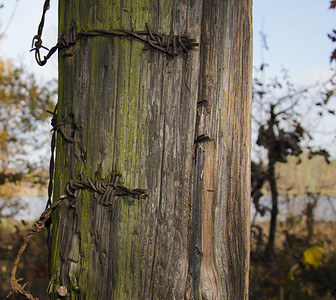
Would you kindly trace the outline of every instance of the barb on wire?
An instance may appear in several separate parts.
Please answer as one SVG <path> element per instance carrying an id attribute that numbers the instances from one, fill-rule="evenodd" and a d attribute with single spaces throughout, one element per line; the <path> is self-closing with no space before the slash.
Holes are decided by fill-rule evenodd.
<path id="1" fill-rule="evenodd" d="M 53 112 L 49 111 L 48 112 L 48 113 L 52 114 L 51 125 L 52 125 L 51 154 L 51 155 L 49 167 L 49 175 L 48 194 L 48 198 L 46 206 L 47 209 L 51 204 L 53 189 L 54 166 L 54 156 L 56 144 L 56 132 L 59 131 L 63 139 L 69 143 L 73 143 L 74 142 L 73 138 L 69 137 L 65 130 L 65 122 L 59 123 L 57 123 L 57 103 Z"/>
<path id="2" fill-rule="evenodd" d="M 82 190 L 88 190 L 94 192 L 94 199 L 97 199 L 99 204 L 113 206 L 115 197 L 120 196 L 139 196 L 147 194 L 147 190 L 138 188 L 130 190 L 119 182 L 121 175 L 115 172 L 112 176 L 112 180 L 108 182 L 104 182 L 103 180 L 98 180 L 94 183 L 89 177 L 86 181 L 79 181 L 69 180 L 66 186 L 64 194 L 56 199 L 50 207 L 46 208 L 44 212 L 40 216 L 39 220 L 34 223 L 25 238 L 14 261 L 13 267 L 11 273 L 11 290 L 7 297 L 8 298 L 13 294 L 20 294 L 30 300 L 36 300 L 32 295 L 25 291 L 26 283 L 22 285 L 20 283 L 24 278 L 17 279 L 15 277 L 20 259 L 32 237 L 46 227 L 46 223 L 50 218 L 52 213 L 64 200 L 68 200 L 70 207 L 75 208 L 80 198 Z"/>
<path id="3" fill-rule="evenodd" d="M 33 38 L 31 51 L 35 51 L 35 58 L 38 64 L 41 66 L 45 65 L 50 57 L 58 50 L 73 48 L 68 52 L 64 52 L 62 56 L 71 56 L 74 54 L 75 50 L 74 46 L 77 44 L 78 40 L 84 37 L 105 36 L 126 36 L 135 38 L 145 43 L 149 46 L 170 56 L 174 56 L 178 55 L 179 51 L 186 52 L 198 46 L 198 44 L 195 39 L 191 38 L 186 35 L 177 35 L 171 34 L 169 35 L 153 32 L 146 22 L 146 31 L 134 31 L 123 29 L 110 29 L 112 30 L 95 29 L 87 31 L 82 31 L 78 32 L 76 26 L 72 27 L 69 32 L 65 32 L 60 35 L 56 44 L 49 50 L 47 47 L 43 46 L 42 39 L 42 35 L 44 24 L 46 11 L 49 9 L 50 4 L 50 0 L 46 0 L 44 6 L 41 20 L 38 29 L 38 33 Z M 40 51 L 42 49 L 48 50 L 47 55 L 45 55 L 42 59 Z"/>

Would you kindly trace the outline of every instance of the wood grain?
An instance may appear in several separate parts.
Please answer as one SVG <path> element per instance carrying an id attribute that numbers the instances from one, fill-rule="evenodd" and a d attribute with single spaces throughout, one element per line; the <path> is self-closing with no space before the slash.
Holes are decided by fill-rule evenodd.
<path id="1" fill-rule="evenodd" d="M 52 280 L 54 288 L 52 298 L 57 299 L 56 289 L 62 285 L 69 291 L 71 299 L 247 299 L 248 284 L 249 222 L 249 185 L 252 51 L 251 53 L 251 1 L 107 1 L 59 0 L 60 32 L 68 30 L 75 22 L 79 30 L 119 28 L 144 30 L 146 21 L 154 31 L 179 34 L 186 33 L 200 42 L 199 49 L 171 58 L 155 50 L 143 51 L 144 45 L 129 38 L 103 38 L 82 39 L 76 47 L 75 55 L 70 58 L 59 58 L 59 122 L 66 121 L 67 131 L 75 135 L 75 143 L 69 144 L 58 136 L 56 161 L 55 196 L 62 194 L 68 179 L 108 179 L 113 171 L 122 173 L 122 183 L 130 188 L 148 188 L 148 198 L 119 197 L 112 208 L 96 203 L 91 192 L 84 192 L 76 210 L 63 205 L 53 216 Z"/>

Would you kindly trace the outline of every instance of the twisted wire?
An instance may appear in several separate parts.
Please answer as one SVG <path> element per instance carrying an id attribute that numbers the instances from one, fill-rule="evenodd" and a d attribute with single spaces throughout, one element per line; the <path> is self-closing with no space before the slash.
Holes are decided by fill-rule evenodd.
<path id="1" fill-rule="evenodd" d="M 115 197 L 128 195 L 131 196 L 139 196 L 147 194 L 147 190 L 138 188 L 130 190 L 119 182 L 121 175 L 117 173 L 113 173 L 111 182 L 105 182 L 102 180 L 98 180 L 94 183 L 89 177 L 86 181 L 77 181 L 71 180 L 66 184 L 65 193 L 53 202 L 50 207 L 47 207 L 38 220 L 32 225 L 19 249 L 18 253 L 14 261 L 12 270 L 11 271 L 11 290 L 7 297 L 8 298 L 13 294 L 20 294 L 30 300 L 36 300 L 32 295 L 25 291 L 26 283 L 22 285 L 20 282 L 24 278 L 17 279 L 15 277 L 20 259 L 26 248 L 31 238 L 46 227 L 46 223 L 51 217 L 52 212 L 65 200 L 68 200 L 70 207 L 75 208 L 81 196 L 82 190 L 88 190 L 94 192 L 94 199 L 97 199 L 98 203 L 104 205 L 113 206 Z"/>
<path id="2" fill-rule="evenodd" d="M 35 51 L 35 58 L 38 64 L 41 66 L 45 65 L 50 58 L 57 50 L 70 49 L 70 51 L 62 53 L 63 57 L 75 55 L 75 45 L 77 44 L 78 40 L 84 37 L 105 36 L 126 36 L 134 38 L 145 43 L 149 47 L 151 47 L 170 56 L 175 56 L 179 54 L 179 51 L 186 53 L 199 45 L 194 38 L 190 38 L 186 34 L 181 35 L 176 35 L 172 34 L 168 35 L 160 33 L 154 32 L 150 29 L 147 23 L 145 23 L 147 31 L 134 31 L 123 29 L 113 29 L 109 30 L 99 29 L 95 29 L 87 31 L 82 31 L 78 32 L 76 26 L 74 26 L 67 32 L 62 33 L 58 38 L 57 44 L 49 50 L 47 47 L 43 46 L 42 37 L 46 11 L 49 9 L 50 4 L 50 0 L 46 0 L 44 6 L 41 20 L 38 29 L 38 33 L 33 37 L 32 44 L 32 49 L 29 51 Z M 48 51 L 46 55 L 42 59 L 41 54 L 41 49 L 44 49 Z"/>

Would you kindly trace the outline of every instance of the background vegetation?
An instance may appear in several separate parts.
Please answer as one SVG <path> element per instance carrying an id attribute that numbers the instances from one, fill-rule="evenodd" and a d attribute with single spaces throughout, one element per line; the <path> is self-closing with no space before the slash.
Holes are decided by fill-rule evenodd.
<path id="1" fill-rule="evenodd" d="M 335 112 L 332 108 L 335 101 L 335 78 L 331 77 L 327 82 L 311 87 L 297 87 L 292 83 L 288 72 L 284 70 L 275 78 L 268 79 L 266 75 L 267 65 L 263 63 L 255 69 L 253 87 L 253 109 L 254 137 L 252 170 L 250 299 L 336 299 L 336 245 L 334 241 L 336 237 L 336 161 L 329 154 L 326 148 L 313 139 L 316 125 L 325 115 L 334 116 Z M 46 195 L 46 185 L 48 177 L 48 153 L 50 141 L 50 115 L 47 111 L 52 111 L 54 107 L 57 83 L 53 82 L 41 84 L 23 67 L 13 62 L 0 59 L 0 298 L 4 299 L 9 291 L 10 270 L 21 243 L 31 224 L 24 220 L 17 219 L 18 212 L 25 208 L 21 200 L 22 195 Z M 45 290 L 48 284 L 46 231 L 34 237 L 20 263 L 18 278 L 23 277 L 30 282 L 28 290 L 41 299 L 47 299 Z M 332 30 L 329 36 L 332 42 L 336 42 L 336 31 Z M 330 60 L 336 60 L 336 49 L 331 55 Z M 335 9 L 336 1 L 331 1 L 331 9 Z"/>
<path id="2" fill-rule="evenodd" d="M 250 299 L 336 299 L 335 275 L 336 263 L 336 245 L 334 241 L 336 236 L 336 197 L 335 188 L 336 162 L 332 159 L 324 145 L 314 141 L 314 131 L 322 118 L 327 115 L 334 116 L 335 86 L 334 75 L 325 83 L 311 87 L 298 88 L 291 82 L 287 70 L 274 79 L 266 79 L 265 72 L 267 65 L 263 64 L 255 70 L 253 91 L 255 143 L 254 148 L 254 160 L 252 164 L 252 207 L 251 242 Z M 328 37 L 335 43 L 335 30 Z M 331 54 L 330 61 L 336 60 L 336 50 Z M 330 9 L 335 9 L 336 1 L 331 1 Z"/>
<path id="3" fill-rule="evenodd" d="M 56 86 L 55 82 L 44 84 L 38 83 L 33 75 L 26 71 L 23 67 L 17 66 L 12 62 L 0 59 L 0 299 L 5 299 L 10 289 L 10 273 L 14 259 L 25 236 L 31 226 L 30 222 L 17 219 L 18 213 L 27 208 L 26 204 L 22 202 L 22 197 L 27 196 L 31 197 L 46 194 L 46 185 L 48 174 L 46 170 L 48 163 L 46 151 L 50 142 L 50 115 L 47 111 L 52 109 L 54 105 L 56 92 Z M 48 271 L 46 239 L 46 232 L 33 239 L 19 265 L 19 271 L 18 278 L 23 277 L 33 283 L 29 289 L 41 299 L 47 299 L 45 289 L 48 284 Z M 23 297 L 13 295 L 12 299 L 19 299 Z M 29 208 L 34 210 L 34 205 Z"/>

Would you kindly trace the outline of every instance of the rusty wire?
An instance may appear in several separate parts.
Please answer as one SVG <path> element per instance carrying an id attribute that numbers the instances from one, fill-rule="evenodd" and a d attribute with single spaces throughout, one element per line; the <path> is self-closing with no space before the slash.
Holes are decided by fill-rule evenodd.
<path id="1" fill-rule="evenodd" d="M 69 207 L 75 208 L 81 196 L 82 190 L 94 191 L 94 197 L 100 204 L 104 205 L 113 206 L 115 197 L 120 196 L 137 196 L 146 195 L 147 190 L 143 189 L 134 189 L 130 190 L 119 182 L 121 175 L 117 173 L 113 173 L 111 181 L 107 182 L 98 179 L 95 183 L 89 178 L 85 181 L 79 181 L 69 180 L 66 186 L 64 194 L 56 199 L 50 207 L 46 208 L 44 212 L 40 216 L 39 220 L 34 223 L 25 238 L 14 261 L 13 267 L 11 273 L 11 291 L 6 298 L 8 298 L 13 294 L 20 294 L 30 300 L 38 299 L 25 291 L 26 283 L 22 285 L 20 283 L 24 278 L 17 279 L 15 277 L 20 259 L 32 237 L 46 227 L 46 223 L 51 217 L 52 212 L 66 199 L 69 203 Z"/>
<path id="2" fill-rule="evenodd" d="M 25 288 L 28 282 L 22 285 L 20 283 L 24 278 L 16 279 L 15 277 L 20 259 L 26 248 L 30 240 L 34 235 L 42 230 L 45 226 L 45 224 L 49 218 L 51 214 L 60 203 L 66 199 L 64 195 L 55 200 L 55 201 L 51 206 L 44 211 L 38 221 L 34 223 L 25 238 L 25 239 L 21 245 L 13 264 L 13 267 L 11 271 L 11 277 L 10 281 L 11 285 L 11 290 L 7 297 L 8 298 L 13 294 L 19 294 L 25 297 L 30 300 L 36 300 L 39 298 L 34 298 L 31 294 L 25 291 Z"/>
<path id="3" fill-rule="evenodd" d="M 49 50 L 47 47 L 43 46 L 42 39 L 42 35 L 44 24 L 46 11 L 49 9 L 50 4 L 50 0 L 45 0 L 42 16 L 38 29 L 38 33 L 34 37 L 32 41 L 32 47 L 31 51 L 35 51 L 35 58 L 38 64 L 41 66 L 45 65 L 50 57 L 58 50 L 73 48 L 68 52 L 63 52 L 62 57 L 74 55 L 75 50 L 74 46 L 77 44 L 78 40 L 84 37 L 105 36 L 126 36 L 135 38 L 147 44 L 148 46 L 165 53 L 170 56 L 176 56 L 181 51 L 186 53 L 190 50 L 198 46 L 198 44 L 195 39 L 191 38 L 184 34 L 182 35 L 176 35 L 172 34 L 168 35 L 151 31 L 147 23 L 145 23 L 147 31 L 134 31 L 123 29 L 113 29 L 109 30 L 99 29 L 95 29 L 87 31 L 82 31 L 78 32 L 76 26 L 73 26 L 70 31 L 62 33 L 59 37 L 57 43 Z M 39 50 L 44 49 L 48 51 L 47 55 L 42 58 Z"/>
<path id="4" fill-rule="evenodd" d="M 54 111 L 52 112 L 47 111 L 53 115 L 53 116 L 51 120 L 51 124 L 53 128 L 52 130 L 51 149 L 51 156 L 49 166 L 49 175 L 48 194 L 48 198 L 46 206 L 46 210 L 50 205 L 51 207 L 52 201 L 53 184 L 54 170 L 54 155 L 56 144 L 56 134 L 55 125 L 57 122 L 57 117 L 56 113 L 57 109 L 57 105 L 56 104 Z"/>
<path id="5" fill-rule="evenodd" d="M 73 143 L 74 139 L 68 136 L 65 130 L 65 122 L 57 123 L 57 103 L 53 112 L 48 111 L 48 113 L 52 114 L 51 125 L 52 125 L 51 154 L 49 166 L 49 176 L 48 193 L 48 197 L 46 207 L 46 209 L 51 206 L 52 202 L 53 187 L 54 171 L 55 160 L 54 156 L 56 144 L 56 133 L 59 132 L 62 138 L 69 143 Z M 48 258 L 50 261 L 51 253 L 51 234 L 50 230 L 51 218 L 50 221 L 46 223 L 47 233 Z M 48 267 L 49 272 L 50 274 L 50 267 Z"/>
<path id="6" fill-rule="evenodd" d="M 20 285 L 23 278 L 17 279 L 15 277 L 20 259 L 32 237 L 37 233 L 47 227 L 48 231 L 52 212 L 66 199 L 69 203 L 69 207 L 75 208 L 81 196 L 82 190 L 88 190 L 94 192 L 93 197 L 100 205 L 113 206 L 115 197 L 120 196 L 139 196 L 148 194 L 146 189 L 134 189 L 130 190 L 119 182 L 121 175 L 117 173 L 113 174 L 109 183 L 99 179 L 95 183 L 87 177 L 87 181 L 79 181 L 69 180 L 66 186 L 64 195 L 56 198 L 52 204 L 54 168 L 54 155 L 56 144 L 56 132 L 59 132 L 62 138 L 69 143 L 73 143 L 74 139 L 67 134 L 65 130 L 65 122 L 57 123 L 57 104 L 55 110 L 50 112 L 53 116 L 51 122 L 52 126 L 51 155 L 49 169 L 48 200 L 45 211 L 40 216 L 39 220 L 34 223 L 25 238 L 15 258 L 11 272 L 11 290 L 7 298 L 14 294 L 20 294 L 30 300 L 36 299 L 29 293 L 25 291 L 26 284 Z M 105 36 L 122 36 L 135 38 L 147 44 L 148 46 L 158 50 L 170 56 L 174 56 L 178 55 L 179 51 L 186 52 L 199 45 L 194 39 L 190 38 L 186 35 L 163 34 L 152 32 L 146 22 L 146 31 L 138 31 L 136 32 L 124 29 L 114 29 L 110 30 L 96 29 L 87 31 L 79 32 L 75 26 L 69 31 L 61 34 L 58 39 L 57 44 L 49 50 L 49 49 L 43 46 L 42 35 L 45 19 L 45 15 L 50 6 L 50 0 L 45 0 L 42 16 L 38 29 L 37 35 L 33 38 L 31 51 L 35 51 L 35 58 L 38 64 L 42 66 L 46 64 L 48 60 L 57 50 L 68 49 L 69 51 L 62 53 L 63 56 L 72 56 L 75 51 L 75 46 L 80 38 L 84 37 Z M 48 51 L 47 55 L 42 58 L 40 52 L 42 48 Z"/>
<path id="7" fill-rule="evenodd" d="M 56 132 L 58 131 L 61 135 L 63 139 L 69 143 L 73 143 L 74 139 L 67 134 L 65 130 L 65 122 L 57 123 L 57 104 L 53 112 L 49 111 L 47 112 L 51 114 L 52 114 L 51 124 L 52 126 L 52 133 L 53 131 L 51 142 L 51 155 L 49 167 L 49 175 L 48 194 L 48 198 L 46 208 L 47 208 L 51 205 L 51 201 L 53 189 L 54 166 L 54 155 L 56 144 Z"/>
<path id="8" fill-rule="evenodd" d="M 57 123 L 57 104 L 53 112 L 47 111 L 52 114 L 51 125 L 52 125 L 51 154 L 49 169 L 48 199 L 45 211 L 41 215 L 38 221 L 35 222 L 32 226 L 21 245 L 13 264 L 10 281 L 11 283 L 11 290 L 7 297 L 8 298 L 13 294 L 19 294 L 30 300 L 35 300 L 35 298 L 29 293 L 25 291 L 26 283 L 22 285 L 20 283 L 24 278 L 17 279 L 15 277 L 20 259 L 32 237 L 46 227 L 48 230 L 48 241 L 50 237 L 49 227 L 52 213 L 64 200 L 68 200 L 70 208 L 75 208 L 81 196 L 82 190 L 94 191 L 94 197 L 100 205 L 113 206 L 115 197 L 120 196 L 139 196 L 147 194 L 147 190 L 143 189 L 134 189 L 130 190 L 119 182 L 121 175 L 117 173 L 114 173 L 110 181 L 106 182 L 102 180 L 98 180 L 94 183 L 89 177 L 86 181 L 79 181 L 69 180 L 65 188 L 65 194 L 55 199 L 53 203 L 51 202 L 53 191 L 54 163 L 54 154 L 56 143 L 56 132 L 58 131 L 63 139 L 71 144 L 75 141 L 65 132 L 65 122 Z"/>

